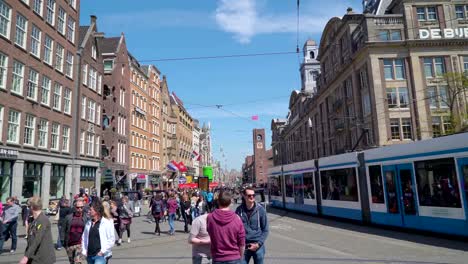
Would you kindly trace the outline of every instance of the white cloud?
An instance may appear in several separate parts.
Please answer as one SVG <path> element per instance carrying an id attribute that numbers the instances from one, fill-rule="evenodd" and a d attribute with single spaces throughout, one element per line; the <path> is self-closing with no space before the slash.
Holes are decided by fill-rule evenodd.
<path id="1" fill-rule="evenodd" d="M 254 36 L 262 34 L 283 33 L 296 33 L 297 29 L 297 16 L 295 12 L 281 14 L 266 11 L 260 8 L 259 0 L 219 0 L 215 14 L 215 18 L 218 25 L 222 30 L 233 34 L 236 40 L 244 44 L 249 43 Z M 307 33 L 320 33 L 330 18 L 337 15 L 342 16 L 345 11 L 347 6 L 351 4 L 350 1 L 338 1 L 334 0 L 324 1 L 315 1 L 305 2 L 309 5 L 303 7 L 301 14 L 300 25 L 300 32 Z"/>

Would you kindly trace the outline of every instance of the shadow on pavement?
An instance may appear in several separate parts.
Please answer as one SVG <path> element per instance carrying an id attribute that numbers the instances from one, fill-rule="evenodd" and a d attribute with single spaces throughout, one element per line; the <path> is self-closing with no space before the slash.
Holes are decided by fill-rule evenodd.
<path id="1" fill-rule="evenodd" d="M 403 240 L 415 243 L 457 250 L 468 251 L 468 245 L 465 238 L 415 230 L 404 230 L 400 228 L 377 225 L 365 225 L 359 222 L 339 218 L 321 217 L 310 214 L 303 214 L 276 208 L 271 207 L 269 206 L 267 210 L 269 214 L 277 215 L 279 218 L 272 219 L 271 222 L 283 217 L 287 217 L 302 221 L 308 222 L 325 226 L 362 233 L 390 238 L 399 240 Z"/>

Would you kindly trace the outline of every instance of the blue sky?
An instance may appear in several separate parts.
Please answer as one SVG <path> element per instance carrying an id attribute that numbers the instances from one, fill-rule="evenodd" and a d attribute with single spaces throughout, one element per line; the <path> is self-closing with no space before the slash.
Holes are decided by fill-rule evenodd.
<path id="1" fill-rule="evenodd" d="M 89 25 L 89 16 L 95 14 L 98 18 L 98 29 L 108 37 L 117 36 L 124 31 L 129 51 L 144 64 L 157 59 L 296 51 L 296 0 L 172 0 L 168 1 L 142 0 L 82 0 L 80 25 Z M 203 60 L 163 61 L 153 62 L 168 79 L 169 89 L 180 97 L 193 117 L 199 119 L 201 123 L 210 121 L 213 135 L 213 155 L 224 164 L 227 160 L 227 167 L 240 170 L 245 156 L 252 153 L 252 128 L 265 128 L 267 133 L 267 147 L 271 144 L 270 122 L 272 118 L 283 118 L 287 115 L 289 96 L 293 89 L 300 89 L 299 61 L 296 54 Z M 331 17 L 344 15 L 348 6 L 358 12 L 362 11 L 361 0 L 301 0 L 299 43 L 301 48 L 306 39 L 314 39 L 319 43 L 322 29 Z M 223 105 L 224 111 L 207 105 Z M 259 121 L 250 121 L 252 115 L 259 115 Z M 226 157 L 222 158 L 221 147 Z"/>

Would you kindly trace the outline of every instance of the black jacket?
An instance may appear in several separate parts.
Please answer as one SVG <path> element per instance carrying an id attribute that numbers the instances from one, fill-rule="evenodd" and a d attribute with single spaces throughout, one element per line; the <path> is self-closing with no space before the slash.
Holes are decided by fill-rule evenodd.
<path id="1" fill-rule="evenodd" d="M 65 219 L 62 225 L 62 230 L 61 234 L 62 234 L 61 240 L 64 241 L 63 245 L 64 247 L 68 247 L 68 243 L 71 226 L 74 214 L 72 213 L 73 214 L 68 214 L 65 218 Z M 85 213 L 84 215 L 83 213 L 82 218 L 84 224 L 85 226 L 88 220 L 89 220 Z"/>

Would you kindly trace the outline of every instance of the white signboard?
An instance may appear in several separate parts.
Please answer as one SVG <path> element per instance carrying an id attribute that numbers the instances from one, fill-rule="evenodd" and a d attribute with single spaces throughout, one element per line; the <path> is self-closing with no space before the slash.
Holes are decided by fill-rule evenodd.
<path id="1" fill-rule="evenodd" d="M 442 29 L 420 29 L 419 31 L 419 35 L 420 39 L 443 39 L 462 38 L 468 38 L 468 28 L 462 28 L 454 29 L 450 28 L 449 28 Z"/>

